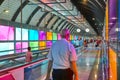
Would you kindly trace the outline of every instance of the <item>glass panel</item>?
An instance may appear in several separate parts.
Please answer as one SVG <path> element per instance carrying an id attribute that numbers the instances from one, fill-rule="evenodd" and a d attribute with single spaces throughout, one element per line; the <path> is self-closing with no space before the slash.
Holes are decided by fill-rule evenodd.
<path id="1" fill-rule="evenodd" d="M 29 40 L 38 40 L 38 31 L 36 30 L 29 30 Z"/>
<path id="2" fill-rule="evenodd" d="M 21 40 L 21 28 L 16 28 L 16 40 Z"/>
<path id="3" fill-rule="evenodd" d="M 42 31 L 39 31 L 39 40 L 46 40 L 46 32 Z"/>
<path id="4" fill-rule="evenodd" d="M 14 51 L 9 51 L 5 52 L 0 52 L 0 56 L 11 54 L 14 54 Z"/>
<path id="5" fill-rule="evenodd" d="M 70 40 L 72 40 L 72 35 L 70 35 Z"/>
<path id="6" fill-rule="evenodd" d="M 21 42 L 16 42 L 16 49 L 21 49 L 21 44 L 22 46 L 22 48 L 27 48 L 28 46 L 28 42 L 22 42 L 22 45 Z"/>
<path id="7" fill-rule="evenodd" d="M 28 40 L 28 29 L 22 29 L 22 40 Z"/>
<path id="8" fill-rule="evenodd" d="M 27 52 L 28 50 L 27 49 L 23 49 L 22 52 Z"/>
<path id="9" fill-rule="evenodd" d="M 57 34 L 58 38 L 59 41 L 61 38 L 61 36 L 58 32 L 58 36 Z"/>
<path id="10" fill-rule="evenodd" d="M 53 33 L 53 40 L 57 40 L 57 34 L 55 33 Z"/>
<path id="11" fill-rule="evenodd" d="M 31 48 L 31 50 L 37 50 L 39 49 L 35 47 L 38 47 L 38 42 L 30 42 L 29 44 Z"/>
<path id="12" fill-rule="evenodd" d="M 46 43 L 48 49 L 49 46 L 50 48 L 52 44 L 52 41 L 47 41 L 47 45 Z"/>
<path id="13" fill-rule="evenodd" d="M 47 32 L 47 40 L 52 40 L 52 32 Z"/>
<path id="14" fill-rule="evenodd" d="M 12 42 L 8 43 L 0 43 L 0 51 L 9 50 L 13 50 L 14 48 L 14 43 Z"/>
<path id="15" fill-rule="evenodd" d="M 0 25 L 0 40 L 14 40 L 14 27 L 12 27 Z"/>
<path id="16" fill-rule="evenodd" d="M 46 42 L 44 41 L 40 41 L 39 43 L 40 49 L 45 49 L 46 47 Z"/>
<path id="17" fill-rule="evenodd" d="M 32 51 L 37 50 L 39 50 L 38 46 L 36 49 L 36 47 L 32 47 L 31 49 Z"/>

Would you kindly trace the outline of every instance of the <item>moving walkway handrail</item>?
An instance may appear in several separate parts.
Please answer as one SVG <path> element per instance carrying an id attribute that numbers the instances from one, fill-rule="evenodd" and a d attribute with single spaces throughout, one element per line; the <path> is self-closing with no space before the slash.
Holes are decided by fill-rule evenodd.
<path id="1" fill-rule="evenodd" d="M 98 75 L 100 79 L 101 76 L 103 78 L 100 80 L 108 80 L 109 79 L 108 75 L 109 77 L 109 70 L 108 72 L 109 65 L 108 67 L 109 64 L 107 50 L 107 46 L 105 42 L 103 40 L 102 44 L 103 43 L 101 47 L 101 55 L 100 64 L 101 68 L 100 66 L 99 68 L 101 72 L 98 73 L 103 73 Z"/>
<path id="2" fill-rule="evenodd" d="M 9 60 L 18 58 L 25 57 L 25 52 L 23 53 L 16 54 L 12 54 L 1 56 L 0 57 L 0 61 Z M 31 55 L 40 54 L 43 52 L 48 52 L 50 48 L 48 48 L 46 49 L 37 51 L 33 51 L 33 54 Z M 78 50 L 79 49 L 83 47 L 77 47 L 74 49 Z"/>
<path id="3" fill-rule="evenodd" d="M 0 74 L 3 73 L 5 73 L 11 70 L 24 66 L 29 65 L 42 60 L 47 59 L 46 56 L 47 55 L 44 55 L 45 57 L 41 59 L 37 60 L 33 60 L 33 61 L 29 63 L 25 63 L 20 65 L 14 66 L 11 67 L 6 69 L 0 70 Z M 23 54 L 17 54 L 7 55 L 3 57 L 0 58 L 0 62 L 1 61 L 7 60 L 14 59 L 25 57 L 25 53 L 21 53 Z M 33 52 L 33 55 L 37 54 L 41 54 L 41 52 L 48 52 L 49 50 L 50 49 L 45 49 L 45 50 Z M 78 48 L 74 48 L 77 50 L 81 50 L 82 47 L 76 47 Z"/>
<path id="4" fill-rule="evenodd" d="M 14 54 L 6 55 L 4 56 L 0 56 L 0 61 L 9 60 L 18 58 L 25 57 L 25 51 L 24 53 Z M 37 51 L 33 52 L 33 55 L 37 54 L 41 54 L 41 52 L 46 52 L 50 50 L 48 49 L 44 49 L 46 50 Z"/>

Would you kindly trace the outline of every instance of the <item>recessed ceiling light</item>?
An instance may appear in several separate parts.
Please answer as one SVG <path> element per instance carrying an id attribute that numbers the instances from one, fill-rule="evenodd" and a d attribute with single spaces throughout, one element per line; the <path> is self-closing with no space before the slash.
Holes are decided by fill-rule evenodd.
<path id="1" fill-rule="evenodd" d="M 82 31 L 78 28 L 77 31 L 78 32 Z"/>
<path id="2" fill-rule="evenodd" d="M 95 18 L 92 18 L 92 20 L 95 20 Z"/>
<path id="3" fill-rule="evenodd" d="M 85 31 L 88 32 L 89 32 L 89 29 L 87 27 Z"/>
<path id="4" fill-rule="evenodd" d="M 3 12 L 8 13 L 10 11 L 6 9 L 4 10 L 3 11 Z"/>

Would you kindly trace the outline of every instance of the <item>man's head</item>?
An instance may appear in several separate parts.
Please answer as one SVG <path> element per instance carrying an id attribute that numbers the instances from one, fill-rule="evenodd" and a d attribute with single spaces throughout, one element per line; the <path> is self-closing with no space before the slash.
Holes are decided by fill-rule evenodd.
<path id="1" fill-rule="evenodd" d="M 69 40 L 70 33 L 68 29 L 63 29 L 61 32 L 61 37 L 63 38 L 67 38 L 65 39 Z"/>

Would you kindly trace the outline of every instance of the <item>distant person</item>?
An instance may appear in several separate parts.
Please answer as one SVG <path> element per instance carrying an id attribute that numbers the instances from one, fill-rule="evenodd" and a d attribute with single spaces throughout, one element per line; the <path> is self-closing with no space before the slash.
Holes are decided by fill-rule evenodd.
<path id="1" fill-rule="evenodd" d="M 28 47 L 28 51 L 26 53 L 26 62 L 31 62 L 32 60 L 32 56 L 31 47 Z"/>
<path id="2" fill-rule="evenodd" d="M 49 63 L 48 61 L 48 66 L 47 75 L 45 80 L 49 80 L 50 78 L 50 74 L 52 67 L 53 69 L 52 76 L 53 80 L 79 80 L 77 67 L 76 62 L 77 58 L 75 49 L 73 45 L 68 41 L 69 39 L 70 33 L 68 29 L 63 29 L 61 35 L 62 39 L 55 42 L 52 46 L 49 52 L 47 58 L 48 56 Z M 74 74 L 74 79 L 73 77 Z"/>
<path id="3" fill-rule="evenodd" d="M 84 40 L 80 39 L 79 44 L 81 46 L 83 46 L 83 41 Z"/>
<path id="4" fill-rule="evenodd" d="M 89 46 L 87 44 L 87 40 L 84 40 L 84 47 L 85 47 Z"/>
<path id="5" fill-rule="evenodd" d="M 79 47 L 79 39 L 77 39 L 76 42 L 76 47 Z"/>

